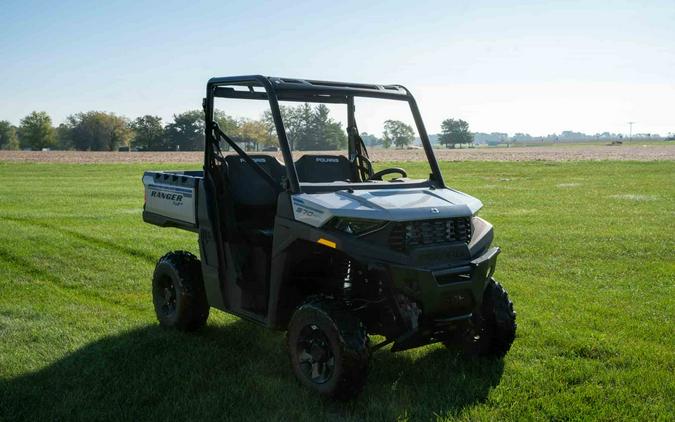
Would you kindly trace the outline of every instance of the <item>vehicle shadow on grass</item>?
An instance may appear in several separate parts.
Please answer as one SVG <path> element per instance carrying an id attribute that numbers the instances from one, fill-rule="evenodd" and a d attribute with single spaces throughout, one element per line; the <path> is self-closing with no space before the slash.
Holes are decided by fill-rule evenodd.
<path id="1" fill-rule="evenodd" d="M 327 420 L 392 420 L 404 415 L 413 420 L 434 418 L 439 415 L 460 413 L 466 407 L 485 400 L 490 389 L 499 383 L 503 368 L 501 361 L 463 361 L 441 347 L 433 347 L 419 352 L 393 354 L 384 350 L 374 355 L 367 387 L 358 399 L 349 403 L 337 403 L 322 399 L 301 387 L 290 370 L 282 334 L 271 332 L 240 320 L 221 326 L 209 326 L 196 334 L 181 334 L 155 326 L 140 328 L 93 342 L 38 371 L 0 382 L 0 420 Z"/>

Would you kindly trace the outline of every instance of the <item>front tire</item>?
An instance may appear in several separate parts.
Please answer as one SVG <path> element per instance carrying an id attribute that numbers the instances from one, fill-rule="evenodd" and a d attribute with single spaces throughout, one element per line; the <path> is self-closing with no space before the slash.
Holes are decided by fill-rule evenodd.
<path id="1" fill-rule="evenodd" d="M 152 286 L 154 308 L 160 325 L 182 331 L 194 331 L 203 327 L 207 320 L 209 313 L 209 308 L 204 289 L 200 261 L 192 254 L 185 251 L 175 251 L 167 254 L 159 259 L 154 272 Z"/>
<path id="2" fill-rule="evenodd" d="M 294 373 L 302 384 L 324 396 L 340 400 L 347 400 L 357 396 L 365 384 L 367 376 L 369 359 L 368 339 L 365 327 L 359 319 L 335 301 L 323 299 L 314 299 L 300 306 L 294 313 L 288 327 L 287 340 L 291 363 Z"/>
<path id="3" fill-rule="evenodd" d="M 506 291 L 497 281 L 491 277 L 485 290 L 481 307 L 474 313 L 472 318 L 465 328 L 460 331 L 459 341 L 463 354 L 469 357 L 481 357 L 502 358 L 507 354 L 515 338 L 517 328 L 515 311 Z M 456 347 L 455 342 L 447 342 L 445 346 Z"/>

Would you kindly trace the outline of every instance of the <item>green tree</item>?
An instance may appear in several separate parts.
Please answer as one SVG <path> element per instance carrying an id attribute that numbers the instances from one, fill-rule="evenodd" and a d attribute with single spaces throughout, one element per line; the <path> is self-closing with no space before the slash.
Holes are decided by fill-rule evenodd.
<path id="1" fill-rule="evenodd" d="M 276 145 L 276 138 L 270 133 L 269 128 L 264 119 L 257 120 L 243 119 L 238 122 L 235 138 L 238 142 L 244 142 L 248 145 L 252 145 L 254 150 L 259 150 L 260 146 Z"/>
<path id="2" fill-rule="evenodd" d="M 317 134 L 312 131 L 313 110 L 311 104 L 305 103 L 291 109 L 291 112 L 289 116 L 289 120 L 292 124 L 291 127 L 297 128 L 289 134 L 294 149 L 301 150 L 311 150 L 314 142 L 313 137 Z"/>
<path id="3" fill-rule="evenodd" d="M 146 115 L 136 118 L 130 125 L 130 126 L 134 133 L 133 138 L 133 146 L 141 150 L 152 151 L 160 151 L 167 150 L 169 146 L 164 127 L 162 123 L 162 118 L 158 116 Z"/>
<path id="4" fill-rule="evenodd" d="M 383 141 L 384 148 L 388 148 L 393 144 L 398 148 L 402 148 L 412 143 L 415 137 L 415 133 L 412 127 L 401 121 L 395 120 L 387 120 L 384 122 Z"/>
<path id="5" fill-rule="evenodd" d="M 26 148 L 30 148 L 34 150 L 39 150 L 43 148 L 51 148 L 56 146 L 56 136 L 51 119 L 46 112 L 40 112 L 34 111 L 21 120 L 18 131 L 18 135 L 21 147 Z"/>
<path id="6" fill-rule="evenodd" d="M 219 127 L 223 132 L 229 136 L 236 134 L 239 128 L 240 122 L 236 119 L 228 115 L 221 110 L 214 110 L 214 122 L 218 123 Z"/>
<path id="7" fill-rule="evenodd" d="M 55 129 L 56 133 L 57 143 L 57 148 L 61 150 L 70 150 L 74 148 L 72 137 L 71 127 L 66 123 L 62 123 Z"/>
<path id="8" fill-rule="evenodd" d="M 340 123 L 333 120 L 329 115 L 330 111 L 325 104 L 319 104 L 317 107 L 309 109 L 309 116 L 307 116 L 304 106 L 301 115 L 303 119 L 309 119 L 306 126 L 306 131 L 304 134 L 303 145 L 299 146 L 298 149 L 319 151 L 324 150 L 336 150 L 344 148 L 347 143 L 347 139 L 346 134 Z"/>
<path id="9" fill-rule="evenodd" d="M 469 130 L 469 125 L 466 121 L 459 119 L 446 119 L 441 124 L 441 133 L 439 136 L 439 142 L 447 147 L 451 145 L 455 148 L 455 145 L 469 144 L 473 143 L 474 136 Z"/>
<path id="10" fill-rule="evenodd" d="M 295 107 L 289 106 L 280 106 L 280 112 L 288 140 L 291 150 L 306 150 L 308 145 L 312 143 L 310 139 L 312 135 L 310 129 L 310 125 L 313 113 L 312 108 L 308 103 L 304 103 Z M 263 115 L 263 119 L 266 123 L 268 130 L 272 133 L 276 133 L 276 129 L 272 113 L 268 110 Z"/>
<path id="11" fill-rule="evenodd" d="M 69 129 L 70 137 L 73 147 L 78 150 L 107 151 L 114 151 L 120 146 L 128 145 L 129 140 L 131 139 L 132 133 L 126 118 L 110 113 L 95 111 L 84 112 L 69 116 L 66 124 Z"/>
<path id="12" fill-rule="evenodd" d="M 214 120 L 222 131 L 231 138 L 235 138 L 239 135 L 241 122 L 234 118 L 226 114 L 224 111 L 216 109 L 214 112 Z M 221 148 L 229 151 L 229 144 L 221 140 Z"/>
<path id="13" fill-rule="evenodd" d="M 6 121 L 0 121 L 0 150 L 15 150 L 19 148 L 19 144 L 18 139 L 16 135 L 16 129 L 10 122 Z"/>
<path id="14" fill-rule="evenodd" d="M 295 107 L 281 106 L 280 109 L 290 146 L 292 150 L 334 150 L 344 148 L 347 143 L 347 137 L 342 125 L 331 118 L 329 108 L 323 104 L 313 107 L 308 102 Z M 264 112 L 263 119 L 271 133 L 275 133 L 271 112 Z"/>
<path id="15" fill-rule="evenodd" d="M 280 106 L 280 112 L 284 125 L 290 146 L 292 151 L 296 149 L 296 140 L 304 137 L 304 132 L 306 131 L 307 121 L 303 119 L 303 114 L 307 115 L 306 108 L 310 106 L 307 104 L 303 105 L 300 105 L 296 107 L 284 106 Z M 300 109 L 304 107 L 304 114 Z M 272 120 L 272 126 L 274 126 L 274 122 Z M 269 115 L 271 119 L 271 111 Z"/>
<path id="16" fill-rule="evenodd" d="M 323 145 L 319 145 L 319 150 L 342 150 L 346 148 L 347 144 L 347 138 L 346 131 L 342 127 L 341 123 L 333 121 L 328 121 L 322 131 L 323 136 L 319 139 L 324 139 Z"/>
<path id="17" fill-rule="evenodd" d="M 174 120 L 166 126 L 166 133 L 172 149 L 189 150 L 196 151 L 203 150 L 205 145 L 204 136 L 204 131 L 205 125 L 203 112 L 196 110 L 191 110 L 173 116 Z"/>
<path id="18" fill-rule="evenodd" d="M 366 132 L 362 132 L 360 135 L 362 139 L 367 147 L 372 147 L 376 146 L 381 145 L 383 144 L 383 140 L 379 138 L 372 134 L 370 134 Z"/>

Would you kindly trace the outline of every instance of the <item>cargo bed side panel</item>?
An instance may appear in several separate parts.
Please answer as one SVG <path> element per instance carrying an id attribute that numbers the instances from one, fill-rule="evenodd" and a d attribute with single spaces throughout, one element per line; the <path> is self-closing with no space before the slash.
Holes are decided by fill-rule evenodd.
<path id="1" fill-rule="evenodd" d="M 197 223 L 196 212 L 196 201 L 198 181 L 200 178 L 189 175 L 158 172 L 145 172 L 143 179 L 145 194 L 144 221 L 162 226 L 170 226 L 196 230 Z"/>

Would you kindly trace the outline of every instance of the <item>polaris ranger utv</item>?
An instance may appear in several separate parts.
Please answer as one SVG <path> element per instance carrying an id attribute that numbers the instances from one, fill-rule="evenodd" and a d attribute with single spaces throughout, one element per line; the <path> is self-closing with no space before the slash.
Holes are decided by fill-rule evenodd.
<path id="1" fill-rule="evenodd" d="M 359 394 L 365 382 L 370 354 L 388 344 L 394 352 L 438 342 L 475 356 L 504 357 L 516 335 L 515 313 L 505 290 L 493 278 L 499 248 L 492 247 L 493 225 L 475 215 L 483 205 L 478 199 L 446 187 L 413 95 L 400 85 L 373 85 L 255 76 L 213 78 L 208 81 L 203 107 L 205 112 L 205 150 L 203 171 L 146 172 L 143 177 L 145 188 L 144 221 L 160 226 L 181 228 L 198 233 L 200 259 L 185 251 L 170 252 L 158 260 L 153 279 L 153 300 L 159 324 L 181 330 L 197 330 L 205 324 L 212 307 L 273 329 L 286 330 L 291 366 L 301 383 L 323 395 L 345 400 Z M 357 128 L 355 99 L 394 101 L 411 113 L 431 171 L 427 180 L 411 180 L 403 168 L 387 168 L 376 172 Z M 346 109 L 347 155 L 304 154 L 295 161 L 279 102 L 340 104 Z M 258 100 L 268 103 L 284 163 L 269 155 L 248 153 L 219 127 L 214 118 L 214 98 Z M 369 335 L 379 335 L 377 345 L 369 342 Z M 225 146 L 236 154 L 223 154 Z"/>

